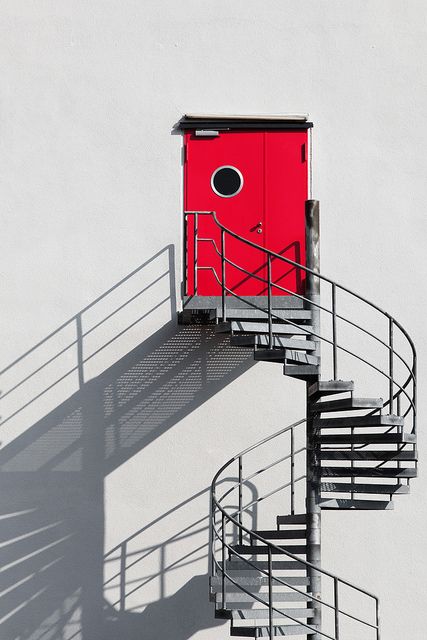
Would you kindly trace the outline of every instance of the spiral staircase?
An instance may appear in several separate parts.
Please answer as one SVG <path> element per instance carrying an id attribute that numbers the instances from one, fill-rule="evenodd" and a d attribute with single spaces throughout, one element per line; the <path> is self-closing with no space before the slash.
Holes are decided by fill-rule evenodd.
<path id="1" fill-rule="evenodd" d="M 186 212 L 195 218 L 193 243 L 213 242 L 218 261 L 215 265 L 197 264 L 195 270 L 211 271 L 221 289 L 221 296 L 202 311 L 196 295 L 187 297 L 182 318 L 186 322 L 215 322 L 217 333 L 229 333 L 231 344 L 253 349 L 255 360 L 282 364 L 283 373 L 306 383 L 306 417 L 237 454 L 216 473 L 212 483 L 210 591 L 216 617 L 231 619 L 231 636 L 270 638 L 284 636 L 336 640 L 380 640 L 379 597 L 326 570 L 320 563 L 320 526 L 322 510 L 391 510 L 398 495 L 410 493 L 409 480 L 417 476 L 416 425 L 416 352 L 409 334 L 392 316 L 358 294 L 322 275 L 318 269 L 318 202 L 306 202 L 307 262 L 305 267 L 242 238 L 220 224 L 214 212 Z M 264 256 L 267 276 L 254 275 L 225 251 L 228 235 Z M 265 285 L 265 296 L 251 299 L 239 295 L 226 281 L 228 264 Z M 272 263 L 283 262 L 306 278 L 305 295 L 294 294 L 272 278 Z M 257 507 L 277 496 L 287 507 L 261 529 L 257 526 Z M 212 239 L 198 235 L 197 217 L 208 214 L 213 219 L 217 233 Z M 358 397 L 354 390 L 367 384 L 384 397 Z M 277 483 L 260 496 L 257 480 L 269 475 Z M 354 381 L 337 377 L 340 366 L 344 372 L 355 372 Z M 259 466 L 246 473 L 248 457 Z M 253 489 L 248 502 L 244 499 L 249 487 Z M 280 452 L 278 459 L 271 460 L 271 452 Z M 349 605 L 357 601 L 356 611 Z"/>

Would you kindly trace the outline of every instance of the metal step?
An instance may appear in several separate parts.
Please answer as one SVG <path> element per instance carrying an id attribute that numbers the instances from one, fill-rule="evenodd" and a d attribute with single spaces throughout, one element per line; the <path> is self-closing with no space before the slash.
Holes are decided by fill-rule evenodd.
<path id="1" fill-rule="evenodd" d="M 230 631 L 231 636 L 262 638 L 270 638 L 270 631 L 268 627 L 251 627 L 233 626 Z M 313 631 L 302 625 L 285 625 L 283 626 L 273 626 L 272 633 L 274 637 L 279 636 L 281 637 L 295 635 L 309 635 L 317 632 Z"/>
<path id="2" fill-rule="evenodd" d="M 281 515 L 277 516 L 276 520 L 277 522 L 277 526 L 284 525 L 303 524 L 307 524 L 307 514 L 291 514 L 289 515 Z"/>
<path id="3" fill-rule="evenodd" d="M 342 451 L 330 450 L 323 448 L 320 453 L 320 460 L 361 460 L 384 461 L 416 461 L 418 457 L 417 451 L 409 450 L 404 450 L 399 452 L 391 450 L 370 450 L 366 449 L 350 451 Z"/>
<path id="4" fill-rule="evenodd" d="M 314 351 L 317 345 L 312 341 L 301 339 L 295 339 L 278 336 L 273 336 L 272 345 L 273 349 L 300 349 L 306 351 Z M 266 348 L 269 347 L 269 339 L 268 335 L 263 334 L 261 335 L 234 335 L 230 337 L 230 344 L 234 346 L 249 347 L 262 347 Z"/>
<path id="5" fill-rule="evenodd" d="M 254 350 L 254 360 L 259 361 L 271 362 L 282 363 L 286 363 L 286 356 L 287 350 L 278 348 L 279 349 L 270 349 L 266 348 L 264 349 Z"/>
<path id="6" fill-rule="evenodd" d="M 414 444 L 416 441 L 416 437 L 414 434 L 404 433 L 365 433 L 345 434 L 340 433 L 336 434 L 322 434 L 316 437 L 317 441 L 322 444 L 367 444 L 399 444 L 410 443 Z"/>
<path id="7" fill-rule="evenodd" d="M 269 329 L 268 322 L 256 322 L 237 320 L 233 320 L 227 322 L 218 324 L 216 327 L 216 332 L 224 332 L 228 327 L 228 331 L 243 333 L 254 333 L 263 334 L 268 333 Z M 302 335 L 310 335 L 310 333 L 313 329 L 311 325 L 302 325 L 296 326 L 289 323 L 273 322 L 272 326 L 273 334 Z"/>
<path id="8" fill-rule="evenodd" d="M 383 398 L 356 398 L 350 397 L 347 398 L 312 403 L 310 407 L 310 412 L 315 413 L 330 412 L 352 410 L 370 409 L 383 408 Z"/>
<path id="9" fill-rule="evenodd" d="M 403 484 L 373 484 L 351 483 L 341 483 L 328 482 L 324 483 L 321 483 L 320 488 L 321 492 L 348 493 L 380 494 L 410 494 L 410 489 L 409 485 Z"/>
<path id="10" fill-rule="evenodd" d="M 283 530 L 276 529 L 274 530 L 257 530 L 253 532 L 257 534 L 263 538 L 268 540 L 283 539 L 306 539 L 307 533 L 305 529 Z"/>
<path id="11" fill-rule="evenodd" d="M 396 415 L 368 415 L 366 416 L 327 417 L 325 418 L 314 417 L 314 421 L 315 425 L 323 429 L 326 428 L 337 429 L 341 428 L 362 427 L 379 427 L 404 426 L 404 418 Z"/>
<path id="12" fill-rule="evenodd" d="M 336 499 L 325 499 L 320 501 L 320 507 L 327 510 L 331 509 L 354 510 L 394 510 L 394 503 L 391 501 L 367 500 Z"/>
<path id="13" fill-rule="evenodd" d="M 346 392 L 353 392 L 354 388 L 354 381 L 330 380 L 332 381 L 319 381 L 311 385 L 308 390 L 308 394 L 311 398 L 319 396 L 325 396 L 343 393 Z"/>
<path id="14" fill-rule="evenodd" d="M 314 365 L 290 365 L 285 363 L 283 369 L 283 374 L 298 379 L 309 379 L 319 374 L 319 367 Z"/>
<path id="15" fill-rule="evenodd" d="M 287 363 L 294 363 L 306 365 L 319 365 L 321 359 L 317 356 L 310 355 L 300 351 L 286 350 L 285 355 Z"/>
<path id="16" fill-rule="evenodd" d="M 295 363 L 299 366 L 306 366 L 304 365 L 316 366 L 316 372 L 320 359 L 318 356 L 309 355 L 303 350 L 300 351 L 291 349 L 262 349 L 254 351 L 254 359 L 258 361 L 270 361 L 286 363 Z"/>
<path id="17" fill-rule="evenodd" d="M 318 365 L 320 361 L 320 357 L 307 354 L 304 350 L 284 349 L 279 349 L 264 349 L 256 350 L 254 354 L 254 359 L 258 361 L 273 361 L 286 363 L 295 363 L 299 365 Z"/>
<path id="18" fill-rule="evenodd" d="M 320 467 L 321 477 L 368 477 L 391 478 L 413 478 L 417 476 L 417 470 L 413 468 L 383 467 L 378 468 L 374 467 Z"/>
<path id="19" fill-rule="evenodd" d="M 232 619 L 237 622 L 248 621 L 249 623 L 253 622 L 256 627 L 257 623 L 256 620 L 265 620 L 269 618 L 269 610 L 268 606 L 262 607 L 254 609 L 249 608 L 245 609 L 240 608 L 232 612 Z M 308 607 L 302 607 L 298 608 L 280 609 L 277 611 L 273 611 L 273 618 L 275 625 L 279 626 L 282 623 L 290 622 L 286 619 L 286 615 L 290 615 L 294 618 L 308 618 L 313 617 L 313 610 Z M 283 613 L 283 617 L 279 612 Z"/>
<path id="20" fill-rule="evenodd" d="M 232 547 L 235 551 L 241 555 L 268 555 L 268 546 L 260 544 L 255 544 L 253 545 L 232 545 Z M 307 549 L 307 545 L 277 545 L 277 548 L 271 548 L 271 553 L 274 555 L 280 554 L 282 551 L 289 552 L 295 554 L 306 554 Z"/>
<path id="21" fill-rule="evenodd" d="M 226 592 L 226 609 L 238 609 L 240 604 L 244 602 L 248 602 L 256 604 L 262 604 L 250 594 L 245 593 L 242 591 L 237 592 Z M 273 597 L 275 602 L 309 602 L 311 598 L 310 594 L 305 595 L 297 592 L 287 591 L 273 591 L 274 596 Z M 263 600 L 268 601 L 268 591 L 258 591 L 254 594 Z M 218 607 L 222 607 L 222 592 L 215 593 L 215 600 Z"/>
<path id="22" fill-rule="evenodd" d="M 227 307 L 226 312 L 227 322 L 233 320 L 268 320 L 268 311 L 267 307 L 263 307 L 263 309 L 258 309 L 246 307 L 244 308 L 236 308 L 230 309 Z M 273 306 L 272 313 L 276 316 L 272 319 L 276 321 L 276 317 L 280 320 L 291 320 L 304 321 L 311 320 L 311 311 L 306 309 L 297 308 L 281 309 L 275 309 Z M 219 317 L 221 314 L 221 309 L 219 309 Z M 265 297 L 265 304 L 267 301 Z"/>
<path id="23" fill-rule="evenodd" d="M 250 564 L 242 560 L 228 560 L 226 563 L 226 571 L 249 571 L 260 570 L 264 571 L 268 570 L 268 561 L 250 560 Z M 280 561 L 273 561 L 273 570 L 305 570 L 306 566 L 304 563 L 293 560 L 282 560 Z"/>
<path id="24" fill-rule="evenodd" d="M 263 575 L 251 576 L 246 575 L 238 576 L 233 575 L 232 578 L 237 584 L 249 590 L 254 590 L 256 594 L 261 587 L 268 587 L 269 581 L 268 577 Z M 310 579 L 305 576 L 285 576 L 275 575 L 276 578 L 283 579 L 283 581 L 292 586 L 310 586 Z M 222 577 L 219 575 L 210 577 L 210 587 L 213 592 L 217 593 L 222 591 Z M 226 580 L 227 588 L 233 590 L 236 588 L 234 583 Z"/>

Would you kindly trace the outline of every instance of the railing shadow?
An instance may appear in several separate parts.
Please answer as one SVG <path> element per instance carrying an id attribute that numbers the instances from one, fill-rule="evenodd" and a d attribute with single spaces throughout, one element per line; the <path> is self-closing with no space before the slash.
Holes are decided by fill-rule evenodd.
<path id="1" fill-rule="evenodd" d="M 215 620 L 213 606 L 208 600 L 209 572 L 199 573 L 209 562 L 209 534 L 210 514 L 206 513 L 209 509 L 209 490 L 207 487 L 180 503 L 124 540 L 105 555 L 105 623 L 104 640 L 123 638 L 127 640 L 154 640 L 158 638 L 174 638 L 178 640 L 187 640 L 197 631 L 222 625 L 224 620 Z M 165 534 L 171 523 L 177 520 L 187 522 L 183 528 L 169 535 Z M 246 489 L 251 501 L 255 501 L 258 496 L 255 486 L 248 482 Z M 248 514 L 254 529 L 257 523 L 257 508 L 255 504 Z M 193 522 L 190 514 L 197 510 L 203 515 Z M 190 573 L 192 577 L 183 584 L 179 578 Z M 236 484 L 238 478 L 227 478 L 223 482 Z M 177 580 L 181 582 L 181 586 L 174 590 Z M 151 545 L 147 540 L 155 540 Z"/>
<path id="2" fill-rule="evenodd" d="M 104 569 L 104 477 L 169 429 L 254 364 L 251 354 L 229 346 L 227 337 L 215 334 L 210 326 L 176 326 L 176 303 L 173 247 L 168 246 L 19 358 L 3 370 L 2 449 L 0 453 L 0 518 L 2 524 L 0 538 L 0 637 L 5 640 L 55 640 L 59 638 L 86 640 L 103 640 L 109 636 L 103 595 Z M 169 598 L 160 598 L 158 607 L 164 606 L 163 618 L 168 616 Z M 214 625 L 210 614 L 199 624 Z M 141 487 L 141 496 L 148 490 Z M 195 590 L 193 581 L 188 589 Z"/>

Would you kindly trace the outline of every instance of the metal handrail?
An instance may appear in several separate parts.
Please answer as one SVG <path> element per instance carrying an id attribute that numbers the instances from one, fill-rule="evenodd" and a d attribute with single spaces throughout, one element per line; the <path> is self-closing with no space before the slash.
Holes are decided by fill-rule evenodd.
<path id="1" fill-rule="evenodd" d="M 225 264 L 235 267 L 258 281 L 265 283 L 267 290 L 267 297 L 268 310 L 248 301 L 244 301 L 249 305 L 268 314 L 268 326 L 269 344 L 272 345 L 273 335 L 273 318 L 281 319 L 272 311 L 272 287 L 294 296 L 309 304 L 332 315 L 332 340 L 312 332 L 306 333 L 332 345 L 334 379 L 337 379 L 337 352 L 343 352 L 368 365 L 388 380 L 389 396 L 383 407 L 389 407 L 392 414 L 396 400 L 399 416 L 401 407 L 401 396 L 407 397 L 408 406 L 403 415 L 405 418 L 411 411 L 413 415 L 412 433 L 416 433 L 416 349 L 411 337 L 397 320 L 376 304 L 328 277 L 271 250 L 264 248 L 232 231 L 219 222 L 215 211 L 186 211 L 185 216 L 194 216 L 195 220 L 193 239 L 195 251 L 194 278 L 195 293 L 197 293 L 197 272 L 206 269 L 211 270 L 222 289 L 222 298 L 223 320 L 226 320 L 226 293 L 239 299 L 238 294 L 225 285 Z M 271 276 L 271 265 L 272 259 L 281 261 L 332 286 L 332 309 L 331 309 L 273 282 Z M 341 320 L 358 329 L 383 345 L 389 351 L 389 369 L 387 373 L 361 356 L 337 343 L 336 319 Z M 370 331 L 336 311 L 336 293 L 338 289 L 374 309 L 389 321 L 389 339 L 388 344 Z M 266 264 L 268 271 L 267 279 L 250 272 L 229 259 L 225 252 L 225 235 L 232 237 L 264 254 L 267 258 Z M 196 246 L 199 241 L 212 242 L 216 253 L 221 258 L 222 270 L 221 279 L 213 267 L 200 267 L 197 262 L 197 251 Z M 213 238 L 198 238 L 198 215 L 211 216 L 215 224 L 221 230 L 221 250 Z M 412 364 L 407 363 L 403 356 L 395 350 L 393 336 L 395 326 L 401 332 L 410 348 L 412 355 Z M 409 372 L 408 378 L 400 385 L 394 377 L 394 357 L 399 359 Z M 406 389 L 412 383 L 411 398 Z M 304 328 L 287 319 L 287 323 Z"/>
<path id="2" fill-rule="evenodd" d="M 377 640 L 379 640 L 379 601 L 376 595 L 330 572 L 325 570 L 274 544 L 242 524 L 242 512 L 287 486 L 291 486 L 291 496 L 293 495 L 295 484 L 305 476 L 295 479 L 291 472 L 291 481 L 243 507 L 241 503 L 242 497 L 242 486 L 248 480 L 242 475 L 243 460 L 247 454 L 285 433 L 290 432 L 291 438 L 291 470 L 294 464 L 294 457 L 306 449 L 294 450 L 294 430 L 307 421 L 302 419 L 252 445 L 230 459 L 219 469 L 212 480 L 211 489 L 212 510 L 211 517 L 212 570 L 220 573 L 222 580 L 222 607 L 226 608 L 227 595 L 226 580 L 228 580 L 240 590 L 254 598 L 258 602 L 269 608 L 270 612 L 269 626 L 271 639 L 273 635 L 272 613 L 276 612 L 329 640 L 339 640 L 339 615 L 345 616 L 376 631 Z M 286 587 L 297 593 L 307 596 L 307 600 L 313 601 L 334 611 L 335 621 L 335 637 L 330 635 L 303 621 L 276 608 L 272 600 L 272 586 L 273 582 Z M 334 604 L 325 601 L 272 574 L 271 557 L 273 552 L 284 556 L 333 580 L 334 590 Z M 226 569 L 226 550 L 229 555 L 234 555 L 249 566 L 268 578 L 268 599 L 264 600 L 235 581 Z M 244 534 L 266 546 L 268 551 L 268 570 L 261 569 L 231 546 L 226 539 L 226 528 L 228 522 L 236 528 L 240 545 Z M 362 619 L 340 608 L 338 594 L 340 584 L 353 589 L 373 600 L 375 604 L 375 623 Z M 239 481 L 221 496 L 217 497 L 218 482 L 223 473 L 235 462 L 239 464 Z M 231 514 L 221 504 L 225 496 L 237 489 L 239 490 L 239 510 Z M 288 454 L 251 474 L 251 478 L 264 471 L 289 458 Z M 222 544 L 222 564 L 217 560 L 215 544 L 217 540 Z M 221 530 L 217 529 L 217 512 L 221 517 Z M 293 500 L 290 512 L 294 512 Z"/>
<path id="3" fill-rule="evenodd" d="M 287 318 L 286 323 L 299 328 L 306 334 L 317 338 L 327 343 L 332 345 L 338 350 L 342 351 L 355 358 L 372 368 L 399 388 L 393 398 L 397 398 L 402 393 L 405 395 L 409 403 L 408 411 L 415 408 L 415 404 L 408 394 L 405 389 L 412 377 L 410 376 L 408 381 L 402 385 L 396 382 L 391 376 L 381 369 L 361 356 L 353 352 L 334 341 L 319 334 L 310 329 L 305 329 L 303 325 L 298 324 Z M 212 272 L 218 284 L 222 284 L 214 267 L 199 267 L 198 270 L 208 270 Z M 228 293 L 238 299 L 244 300 L 225 285 L 223 289 Z M 248 273 L 251 273 L 225 258 L 224 261 L 229 264 Z M 247 304 L 258 310 L 263 309 L 250 301 L 246 301 Z M 268 317 L 279 319 L 281 318 L 271 310 Z M 331 311 L 313 302 L 312 305 L 331 313 Z M 273 286 L 289 293 L 290 290 L 284 288 L 279 285 L 275 284 Z M 297 297 L 308 301 L 308 299 L 297 294 L 293 294 Z M 266 281 L 259 276 L 253 275 L 256 279 Z M 387 407 L 390 403 L 390 399 L 383 404 Z M 357 327 L 363 331 L 368 332 L 361 327 Z M 272 325 L 270 325 L 270 334 L 271 332 Z M 351 323 L 356 327 L 355 323 Z M 406 364 L 409 370 L 409 365 Z M 376 408 L 375 412 L 379 411 Z"/>
<path id="4" fill-rule="evenodd" d="M 227 295 L 242 300 L 251 307 L 265 313 L 268 325 L 268 346 L 273 349 L 274 320 L 282 320 L 279 315 L 274 313 L 272 301 L 273 289 L 283 294 L 291 294 L 303 302 L 309 308 L 328 313 L 332 320 L 332 339 L 287 319 L 287 323 L 297 327 L 308 336 L 315 338 L 332 346 L 332 358 L 333 378 L 337 381 L 338 353 L 344 353 L 357 359 L 374 370 L 388 381 L 388 397 L 383 404 L 392 415 L 396 403 L 398 415 L 404 417 L 412 413 L 412 433 L 416 433 L 416 349 L 411 337 L 398 321 L 376 304 L 359 294 L 316 271 L 242 237 L 220 223 L 214 211 L 196 212 L 185 212 L 185 216 L 195 216 L 193 232 L 194 252 L 194 294 L 197 295 L 198 271 L 210 270 L 221 288 L 222 320 L 227 321 Z M 295 451 L 293 439 L 295 427 L 305 421 L 299 421 L 251 447 L 229 460 L 216 474 L 212 483 L 212 568 L 222 574 L 222 607 L 226 609 L 226 579 L 269 608 L 269 620 L 270 638 L 273 638 L 273 612 L 277 611 L 272 600 L 272 581 L 282 584 L 300 593 L 304 593 L 291 584 L 273 576 L 271 559 L 273 551 L 298 562 L 303 566 L 333 580 L 333 605 L 311 595 L 310 600 L 334 610 L 335 620 L 335 635 L 332 640 L 339 640 L 341 615 L 347 616 L 360 623 L 376 630 L 376 636 L 379 640 L 379 602 L 377 596 L 285 550 L 245 527 L 242 522 L 242 514 L 259 502 L 287 488 L 291 487 L 291 513 L 294 513 L 294 484 L 303 478 L 294 478 L 294 456 L 303 450 Z M 287 455 L 248 476 L 252 478 L 262 472 L 291 457 L 291 480 L 244 506 L 242 502 L 242 487 L 246 481 L 243 477 L 243 458 L 245 454 L 289 430 L 291 431 L 291 456 Z M 317 298 L 313 299 L 285 287 L 272 279 L 272 260 L 284 263 L 305 274 L 328 284 L 331 288 L 331 306 L 322 305 Z M 388 371 L 337 342 L 337 320 L 342 321 L 373 339 L 388 351 Z M 388 321 L 388 339 L 383 339 L 365 327 L 337 311 L 337 291 L 343 292 L 373 309 Z M 268 602 L 264 601 L 237 583 L 227 571 L 225 562 L 226 552 L 239 558 L 268 578 Z M 262 570 L 226 542 L 226 527 L 229 522 L 235 527 L 241 545 L 244 533 L 267 547 L 268 554 L 268 570 Z M 375 625 L 342 610 L 339 605 L 339 585 L 344 585 L 361 593 L 375 602 Z M 242 297 L 226 282 L 226 265 L 236 269 L 262 285 L 262 291 L 266 301 L 264 306 Z M 260 271 L 252 272 L 230 259 L 226 252 L 226 239 L 229 236 L 265 255 Z M 216 488 L 218 478 L 234 461 L 238 461 L 239 481 L 221 497 L 217 499 Z M 210 243 L 221 262 L 221 276 L 213 265 L 199 266 L 197 246 L 199 242 Z M 211 216 L 220 233 L 220 246 L 215 238 L 199 237 L 198 215 Z M 239 508 L 231 514 L 221 504 L 226 496 L 237 489 L 239 494 Z M 397 328 L 410 348 L 410 361 L 395 349 L 395 332 Z M 410 374 L 398 382 L 395 371 L 395 362 L 399 361 Z M 286 616 L 324 637 L 333 638 L 318 629 L 290 616 Z M 222 545 L 222 566 L 217 562 L 215 544 L 218 539 Z M 221 513 L 222 523 L 221 532 L 216 528 L 216 514 Z M 380 410 L 374 409 L 365 414 L 372 415 Z M 408 406 L 401 407 L 402 397 Z M 390 426 L 386 433 L 395 428 Z"/>

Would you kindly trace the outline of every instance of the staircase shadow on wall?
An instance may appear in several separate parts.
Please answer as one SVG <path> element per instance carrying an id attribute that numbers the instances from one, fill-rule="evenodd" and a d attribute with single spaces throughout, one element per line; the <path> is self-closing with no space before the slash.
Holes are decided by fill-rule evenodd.
<path id="1" fill-rule="evenodd" d="M 56 394 L 57 406 L 35 422 L 30 420 L 35 408 L 46 395 L 38 386 L 31 392 L 37 374 L 50 394 L 67 376 L 60 374 L 52 383 L 46 376 L 54 359 L 51 351 L 44 362 L 34 361 L 36 374 L 24 373 L 24 383 L 12 379 L 12 392 L 19 392 L 19 404 L 2 417 L 4 427 L 10 428 L 20 418 L 18 433 L 0 450 L 0 516 L 1 520 L 0 633 L 1 640 L 105 640 L 114 628 L 118 637 L 126 638 L 126 628 L 134 627 L 137 638 L 174 637 L 184 640 L 198 629 L 215 625 L 211 607 L 206 603 L 207 576 L 195 576 L 173 596 L 151 603 L 142 614 L 116 612 L 103 598 L 104 549 L 104 477 L 156 439 L 253 365 L 252 354 L 229 347 L 227 336 L 217 336 L 209 326 L 176 326 L 176 308 L 173 246 L 168 246 L 115 285 L 62 327 L 76 330 L 75 350 L 77 358 L 70 371 L 76 379 L 77 390 L 59 402 Z M 85 383 L 87 362 L 94 362 L 92 354 L 86 355 L 85 337 L 94 334 L 92 328 L 85 331 L 85 314 L 93 312 L 100 303 L 111 326 L 110 332 L 105 334 L 103 321 L 96 319 L 92 327 L 101 329 L 102 344 L 95 346 L 94 355 L 129 333 L 118 321 L 118 311 L 136 304 L 136 319 L 129 324 L 133 331 L 140 329 L 140 343 L 92 379 Z M 150 281 L 144 283 L 140 292 L 150 290 L 150 308 L 145 308 L 139 290 L 109 307 L 109 299 L 148 269 Z M 144 340 L 144 320 L 162 304 L 169 305 L 170 321 Z M 199 615 L 177 636 L 175 609 L 184 605 L 188 598 L 198 603 Z M 60 334 L 56 331 L 1 372 L 7 377 Z M 164 259 L 168 260 L 167 271 L 153 276 L 153 265 Z M 150 500 L 149 488 L 141 487 L 141 505 Z M 153 303 L 153 292 L 160 283 L 163 288 L 158 302 Z M 167 625 L 151 636 L 149 626 Z M 67 371 L 70 360 L 65 344 L 58 350 L 67 356 Z M 3 398 L 11 399 L 14 395 L 3 386 Z M 169 295 L 163 296 L 166 283 Z"/>
<path id="2" fill-rule="evenodd" d="M 137 531 L 105 554 L 104 561 L 104 585 L 106 620 L 104 640 L 115 640 L 119 637 L 128 640 L 153 640 L 172 637 L 178 640 L 187 640 L 198 630 L 226 624 L 225 620 L 215 620 L 213 606 L 208 600 L 208 574 L 195 575 L 172 595 L 166 595 L 170 588 L 169 577 L 180 571 L 195 573 L 196 567 L 209 562 L 210 513 L 202 517 L 167 536 L 165 532 L 171 529 L 170 523 L 186 521 L 186 509 L 191 506 L 191 514 L 195 511 L 206 514 L 207 503 L 210 498 L 210 486 L 189 497 Z M 253 529 L 257 528 L 257 507 L 258 491 L 251 481 L 246 481 L 244 490 L 245 496 L 244 502 L 253 505 L 245 511 L 246 524 Z M 238 477 L 225 477 L 219 484 L 226 484 L 227 489 L 237 484 Z M 232 491 L 225 507 L 232 510 L 239 508 Z M 236 531 L 233 535 L 229 542 L 238 543 Z M 174 547 L 182 548 L 184 542 L 186 551 L 177 552 Z M 145 542 L 147 538 L 156 541 L 150 545 Z M 152 599 L 153 592 L 159 594 L 157 600 Z"/>

